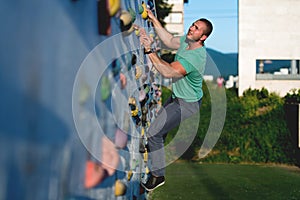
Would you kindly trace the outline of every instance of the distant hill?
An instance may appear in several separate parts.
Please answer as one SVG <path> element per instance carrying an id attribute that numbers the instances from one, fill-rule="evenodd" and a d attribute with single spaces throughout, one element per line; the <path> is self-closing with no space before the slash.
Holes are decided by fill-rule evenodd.
<path id="1" fill-rule="evenodd" d="M 208 59 L 208 60 L 205 73 L 207 75 L 214 75 L 214 76 L 218 73 L 220 73 L 224 78 L 228 78 L 229 75 L 234 75 L 235 77 L 238 73 L 238 54 L 236 53 L 230 53 L 226 54 L 209 48 L 207 48 L 207 51 L 211 59 Z M 174 57 L 174 54 L 169 53 L 167 54 L 163 54 L 162 57 L 165 61 L 169 62 L 169 63 L 173 61 Z M 217 67 L 218 71 L 218 72 L 215 71 L 215 67 L 212 67 L 212 65 Z"/>
<path id="2" fill-rule="evenodd" d="M 234 75 L 234 76 L 238 75 L 238 53 L 224 53 L 217 51 L 213 49 L 207 48 L 207 51 L 209 55 L 218 69 L 220 73 L 223 77 L 227 79 L 229 75 Z M 290 68 L 291 62 L 290 60 L 268 60 L 264 62 L 264 73 L 273 73 L 280 70 L 280 68 Z M 257 60 L 256 63 L 256 72 L 258 73 L 259 64 L 259 60 Z M 209 71 L 209 69 L 206 72 L 206 74 L 210 74 Z M 208 65 L 207 68 L 209 68 L 210 67 Z M 211 74 L 215 74 L 216 73 L 211 73 Z"/>
<path id="3" fill-rule="evenodd" d="M 208 65 L 207 65 L 205 74 L 210 75 L 214 75 L 216 74 L 210 66 L 211 64 L 216 65 L 217 68 L 220 74 L 226 79 L 227 79 L 229 75 L 232 75 L 237 76 L 238 74 L 238 53 L 223 53 L 213 49 L 207 48 L 207 51 L 211 59 L 207 59 L 209 60 Z M 290 60 L 274 60 L 270 61 L 265 61 L 264 64 L 264 72 L 267 73 L 273 73 L 280 70 L 280 68 L 290 68 Z M 166 59 L 166 61 L 170 62 L 174 59 L 174 55 L 170 54 L 166 54 L 162 56 Z M 257 60 L 256 63 L 256 72 L 258 73 L 259 64 L 259 60 Z"/>
<path id="4" fill-rule="evenodd" d="M 225 78 L 226 78 L 230 75 L 234 75 L 235 77 L 238 73 L 238 53 L 230 53 L 226 54 L 209 48 L 207 48 L 207 51 L 209 55 L 217 67 L 221 75 Z M 209 73 L 209 69 L 208 72 L 206 73 Z"/>

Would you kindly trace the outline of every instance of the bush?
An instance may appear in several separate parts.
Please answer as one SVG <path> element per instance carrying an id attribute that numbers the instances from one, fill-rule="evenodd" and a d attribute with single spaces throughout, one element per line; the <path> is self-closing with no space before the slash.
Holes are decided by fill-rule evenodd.
<path id="1" fill-rule="evenodd" d="M 285 103 L 284 107 L 287 120 L 287 125 L 291 133 L 291 136 L 292 144 L 294 148 L 290 153 L 291 156 L 295 157 L 295 164 L 300 167 L 300 150 L 298 146 L 299 136 L 299 116 L 300 96 L 300 89 L 296 90 L 295 88 L 284 97 Z"/>
<path id="2" fill-rule="evenodd" d="M 293 139 L 290 131 L 287 126 L 285 115 L 284 107 L 287 97 L 281 99 L 277 94 L 268 92 L 265 88 L 258 90 L 253 90 L 249 89 L 245 91 L 242 97 L 238 97 L 235 89 L 230 89 L 226 90 L 227 102 L 227 107 L 226 118 L 223 130 L 217 143 L 211 152 L 204 158 L 200 161 L 207 162 L 217 162 L 240 163 L 245 162 L 262 163 L 277 163 L 296 164 L 295 151 L 293 148 Z M 211 118 L 211 103 L 209 92 L 205 83 L 203 86 L 204 95 L 202 102 L 200 113 L 200 120 L 197 134 L 193 142 L 189 148 L 181 157 L 181 159 L 190 160 L 198 159 L 198 153 L 208 129 Z M 175 129 L 168 134 L 166 140 L 167 144 L 176 134 L 177 129 Z M 293 92 L 288 98 L 297 99 L 300 91 Z M 191 126 L 186 128 L 189 133 L 189 129 L 195 126 Z"/>
<path id="3" fill-rule="evenodd" d="M 284 98 L 285 102 L 288 103 L 292 104 L 296 103 L 300 103 L 300 89 L 296 90 L 298 89 L 292 89 L 294 90 L 290 90 L 292 91 L 288 93 Z"/>
<path id="4" fill-rule="evenodd" d="M 290 163 L 294 163 L 295 160 L 291 152 L 293 151 L 291 135 L 286 123 L 284 112 L 284 100 L 274 93 L 270 93 L 264 88 L 260 90 L 252 90 L 250 89 L 244 92 L 243 97 L 238 98 L 234 89 L 226 90 L 227 98 L 227 109 L 225 125 L 220 138 L 213 150 L 203 161 L 216 162 L 228 162 L 232 163 L 245 162 L 255 162 Z M 199 128 L 198 138 L 202 139 L 201 135 L 205 134 L 205 130 Z M 204 107 L 208 106 L 208 103 L 203 103 L 201 110 L 207 110 Z M 197 142 L 198 147 L 194 149 L 201 148 L 201 142 Z"/>

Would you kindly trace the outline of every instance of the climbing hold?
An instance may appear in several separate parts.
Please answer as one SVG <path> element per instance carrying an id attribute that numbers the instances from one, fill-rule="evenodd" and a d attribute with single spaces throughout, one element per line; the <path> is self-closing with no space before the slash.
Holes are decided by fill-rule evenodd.
<path id="1" fill-rule="evenodd" d="M 80 104 L 84 104 L 90 96 L 91 95 L 90 92 L 90 88 L 87 83 L 83 83 L 80 88 L 79 95 L 79 102 Z"/>
<path id="2" fill-rule="evenodd" d="M 111 17 L 110 13 L 109 4 L 108 0 L 97 0 L 97 19 L 98 33 L 101 35 L 110 35 L 112 31 L 111 22 Z"/>
<path id="3" fill-rule="evenodd" d="M 122 32 L 127 31 L 132 28 L 133 30 L 131 31 L 134 31 L 134 28 L 132 26 L 132 15 L 128 12 L 124 10 L 121 11 L 120 20 L 120 28 Z"/>
<path id="4" fill-rule="evenodd" d="M 109 12 L 110 16 L 114 16 L 118 11 L 120 8 L 120 0 L 108 0 L 109 2 Z"/>
<path id="5" fill-rule="evenodd" d="M 110 83 L 110 81 L 108 77 L 107 76 L 103 76 L 101 79 L 101 84 L 100 88 L 101 92 L 101 97 L 102 101 L 104 101 L 109 98 L 111 88 Z"/>
<path id="6" fill-rule="evenodd" d="M 129 100 L 129 105 L 131 112 L 132 119 L 134 120 L 135 124 L 139 126 L 141 123 L 141 121 L 139 117 L 140 113 L 139 114 L 138 108 L 136 104 L 136 102 L 134 98 L 130 97 Z"/>
<path id="7" fill-rule="evenodd" d="M 130 168 L 135 169 L 139 166 L 139 161 L 135 159 L 133 159 L 132 162 L 132 167 Z"/>
<path id="8" fill-rule="evenodd" d="M 157 98 L 161 97 L 162 92 L 161 91 L 160 89 L 159 89 L 155 91 L 155 96 L 156 94 Z"/>
<path id="9" fill-rule="evenodd" d="M 145 153 L 146 149 L 146 147 L 144 141 L 145 135 L 145 131 L 144 127 L 142 127 L 141 132 L 141 137 L 139 139 L 139 152 L 141 153 Z"/>
<path id="10" fill-rule="evenodd" d="M 142 70 L 141 67 L 137 66 L 136 65 L 135 72 L 135 76 L 136 80 L 140 78 L 142 74 Z"/>
<path id="11" fill-rule="evenodd" d="M 148 167 L 149 166 L 146 166 L 145 173 L 148 174 L 150 173 L 150 171 Z"/>
<path id="12" fill-rule="evenodd" d="M 139 102 L 143 101 L 146 97 L 146 94 L 144 90 L 140 90 L 139 93 Z"/>
<path id="13" fill-rule="evenodd" d="M 139 28 L 138 30 L 137 28 L 135 31 L 136 36 L 139 36 L 140 32 Z"/>
<path id="14" fill-rule="evenodd" d="M 146 74 L 143 74 L 141 77 L 141 82 L 144 83 L 146 82 L 148 78 Z"/>
<path id="15" fill-rule="evenodd" d="M 152 1 L 148 0 L 147 5 L 148 5 L 150 10 L 152 10 L 154 7 L 154 5 Z"/>
<path id="16" fill-rule="evenodd" d="M 147 73 L 151 70 L 149 70 L 149 66 L 147 65 L 145 65 L 144 69 L 145 73 L 146 73 L 149 74 Z"/>
<path id="17" fill-rule="evenodd" d="M 132 105 L 130 106 L 131 108 L 131 113 L 132 117 L 134 117 L 138 116 L 139 113 L 138 108 L 136 105 Z"/>
<path id="18" fill-rule="evenodd" d="M 148 110 L 146 106 L 142 107 L 142 126 L 145 127 L 147 123 L 147 116 Z"/>
<path id="19" fill-rule="evenodd" d="M 136 102 L 135 98 L 131 97 L 130 97 L 128 101 L 129 104 L 135 105 L 136 103 Z"/>
<path id="20" fill-rule="evenodd" d="M 121 89 L 124 89 L 125 88 L 127 83 L 126 76 L 122 73 L 120 73 L 120 77 Z"/>
<path id="21" fill-rule="evenodd" d="M 145 3 L 142 3 L 143 11 L 141 14 L 141 16 L 143 19 L 147 19 L 148 18 L 148 14 L 147 10 L 146 5 Z"/>
<path id="22" fill-rule="evenodd" d="M 142 14 L 144 11 L 144 7 L 141 5 L 139 5 L 138 8 L 139 14 Z"/>
<path id="23" fill-rule="evenodd" d="M 102 139 L 102 160 L 101 158 L 103 168 L 106 170 L 109 176 L 112 176 L 117 168 L 119 163 L 119 155 L 115 147 L 114 143 L 109 140 L 105 135 Z"/>
<path id="24" fill-rule="evenodd" d="M 152 83 L 152 87 L 154 90 L 158 90 L 158 87 L 156 83 L 154 82 Z"/>
<path id="25" fill-rule="evenodd" d="M 134 23 L 136 16 L 135 18 L 135 14 L 133 10 L 132 9 L 128 11 L 128 12 L 124 10 L 121 12 L 120 21 L 120 28 L 122 32 L 123 36 L 127 36 L 131 34 L 135 29 L 133 25 L 133 21 Z"/>
<path id="26" fill-rule="evenodd" d="M 131 65 L 135 65 L 137 60 L 137 56 L 134 54 L 132 54 Z"/>
<path id="27" fill-rule="evenodd" d="M 145 92 L 148 93 L 150 92 L 150 88 L 148 84 L 145 84 L 144 87 Z"/>
<path id="28" fill-rule="evenodd" d="M 155 37 L 155 34 L 152 32 L 150 32 L 149 35 L 152 39 L 153 38 Z"/>
<path id="29" fill-rule="evenodd" d="M 121 64 L 119 60 L 120 59 L 114 59 L 111 65 L 112 69 L 113 76 L 116 77 L 118 74 L 119 76 L 119 74 L 121 70 Z"/>
<path id="30" fill-rule="evenodd" d="M 129 170 L 127 173 L 127 180 L 130 181 L 132 177 L 133 173 L 132 170 Z"/>
<path id="31" fill-rule="evenodd" d="M 141 107 L 145 106 L 146 102 L 147 104 L 148 96 L 149 96 L 147 92 L 146 94 L 144 91 L 141 93 L 140 92 L 139 100 Z"/>
<path id="32" fill-rule="evenodd" d="M 123 36 L 127 36 L 134 32 L 135 30 L 133 26 L 132 26 L 127 30 L 123 31 L 122 34 Z"/>
<path id="33" fill-rule="evenodd" d="M 87 160 L 89 161 L 86 161 L 85 175 L 85 179 L 84 184 L 85 188 L 89 189 L 94 187 L 99 184 L 104 180 L 107 175 L 107 173 L 103 168 L 101 165 L 101 163 L 97 163 L 91 160 Z"/>
<path id="34" fill-rule="evenodd" d="M 126 188 L 125 184 L 121 181 L 120 180 L 116 180 L 115 185 L 115 196 L 121 196 L 125 194 L 126 192 Z"/>
<path id="35" fill-rule="evenodd" d="M 144 162 L 147 162 L 148 160 L 148 154 L 147 149 L 145 149 L 144 158 Z"/>
<path id="36" fill-rule="evenodd" d="M 115 134 L 115 144 L 117 148 L 122 149 L 126 146 L 128 137 L 126 133 L 120 129 L 118 127 Z"/>
<path id="37" fill-rule="evenodd" d="M 127 71 L 130 71 L 132 66 L 132 61 L 133 55 L 130 53 L 126 53 L 124 56 L 125 64 L 127 68 Z"/>
<path id="38" fill-rule="evenodd" d="M 132 19 L 131 20 L 132 24 L 134 22 L 136 18 L 136 14 L 134 10 L 135 9 L 129 8 L 128 11 L 130 14 Z"/>

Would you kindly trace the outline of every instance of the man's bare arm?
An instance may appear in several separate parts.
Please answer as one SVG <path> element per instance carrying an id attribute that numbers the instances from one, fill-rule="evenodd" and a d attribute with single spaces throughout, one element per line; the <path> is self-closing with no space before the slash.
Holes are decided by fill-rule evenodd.
<path id="1" fill-rule="evenodd" d="M 180 78 L 186 75 L 186 71 L 184 67 L 182 66 L 180 62 L 176 61 L 171 63 L 168 63 L 160 58 L 156 53 L 151 53 L 150 52 L 149 57 L 153 65 L 163 77 L 168 78 Z"/>
<path id="2" fill-rule="evenodd" d="M 140 41 L 144 48 L 146 53 L 149 53 L 149 57 L 153 65 L 158 71 L 161 75 L 167 78 L 180 78 L 186 75 L 186 71 L 184 67 L 182 66 L 180 62 L 176 61 L 171 63 L 169 63 L 160 58 L 156 53 L 151 51 L 151 45 L 153 42 L 153 38 L 152 38 L 148 36 L 143 28 L 140 28 Z"/>
<path id="3" fill-rule="evenodd" d="M 180 46 L 180 37 L 176 37 L 174 36 L 165 29 L 161 24 L 158 19 L 154 16 L 152 12 L 148 9 L 148 19 L 152 22 L 157 34 L 161 40 L 168 48 L 173 49 L 178 49 Z"/>

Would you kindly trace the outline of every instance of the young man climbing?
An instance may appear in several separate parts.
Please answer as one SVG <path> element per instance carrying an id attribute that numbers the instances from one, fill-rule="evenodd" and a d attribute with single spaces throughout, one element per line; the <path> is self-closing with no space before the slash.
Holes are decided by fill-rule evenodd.
<path id="1" fill-rule="evenodd" d="M 153 43 L 153 39 L 147 35 L 144 29 L 140 27 L 140 41 L 144 48 L 146 54 L 148 54 L 153 65 L 162 76 L 168 78 L 173 78 L 172 89 L 172 96 L 167 100 L 156 119 L 151 124 L 147 132 L 148 146 L 149 154 L 152 165 L 151 166 L 151 174 L 146 183 L 141 185 L 148 191 L 151 191 L 165 183 L 165 164 L 164 143 L 164 139 L 168 132 L 180 124 L 180 122 L 186 119 L 199 111 L 201 100 L 203 95 L 202 86 L 203 77 L 206 61 L 206 49 L 204 43 L 211 33 L 213 28 L 212 23 L 206 19 L 202 18 L 194 22 L 190 27 L 186 35 L 179 37 L 175 37 L 164 28 L 150 10 L 148 10 L 148 19 L 152 22 L 158 36 L 161 40 L 168 48 L 177 50 L 174 62 L 168 63 L 161 59 L 151 48 L 151 44 Z"/>

